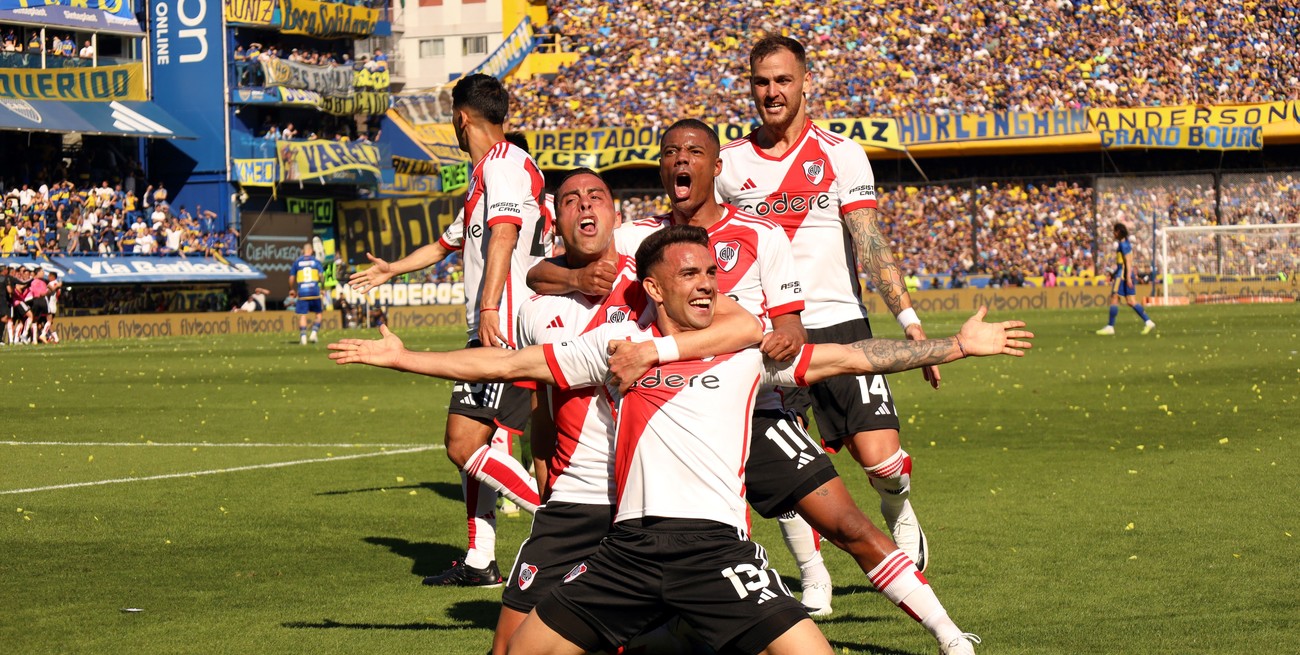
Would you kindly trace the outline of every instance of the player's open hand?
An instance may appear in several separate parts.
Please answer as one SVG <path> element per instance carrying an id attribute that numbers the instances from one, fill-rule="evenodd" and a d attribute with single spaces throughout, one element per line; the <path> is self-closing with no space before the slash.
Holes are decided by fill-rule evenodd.
<path id="1" fill-rule="evenodd" d="M 328 344 L 327 348 L 333 352 L 328 356 L 338 364 L 362 364 L 386 368 L 396 368 L 401 355 L 405 350 L 403 342 L 385 326 L 380 326 L 381 340 L 346 339 Z"/>
<path id="2" fill-rule="evenodd" d="M 658 361 L 658 351 L 652 341 L 634 342 L 623 340 L 611 340 L 608 345 L 610 383 L 616 386 L 621 393 L 625 393 L 634 382 L 646 374 Z"/>
<path id="3" fill-rule="evenodd" d="M 957 336 L 963 348 L 968 356 L 985 356 L 1000 355 L 1023 356 L 1025 351 L 1033 346 L 1026 340 L 1034 337 L 1034 333 L 1020 329 L 1026 326 L 1024 322 L 1015 320 L 992 323 L 982 321 L 988 312 L 986 306 L 981 306 L 975 314 L 963 324 Z"/>
<path id="4" fill-rule="evenodd" d="M 573 287 L 578 291 L 585 294 L 595 296 L 605 296 L 612 290 L 612 286 L 616 278 L 614 263 L 602 258 L 574 271 Z"/>
<path id="5" fill-rule="evenodd" d="M 921 368 L 924 378 L 934 389 L 938 389 L 940 385 L 941 377 L 939 366 L 927 366 Z M 926 339 L 926 335 L 920 323 L 913 323 L 904 330 L 907 340 L 921 341 Z"/>
<path id="6" fill-rule="evenodd" d="M 375 257 L 369 253 L 365 253 L 372 265 L 364 271 L 353 273 L 349 278 L 349 284 L 359 293 L 364 293 L 373 288 L 390 280 L 393 276 L 391 265 L 385 260 Z"/>

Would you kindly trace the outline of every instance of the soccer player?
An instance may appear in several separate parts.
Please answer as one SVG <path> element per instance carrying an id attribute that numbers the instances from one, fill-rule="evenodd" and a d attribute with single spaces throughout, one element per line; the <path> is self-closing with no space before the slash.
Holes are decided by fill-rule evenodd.
<path id="1" fill-rule="evenodd" d="M 859 262 L 909 340 L 926 339 L 886 237 L 878 230 L 873 172 L 864 152 L 858 144 L 813 125 L 804 102 L 804 86 L 811 82 L 803 46 L 793 39 L 770 35 L 757 42 L 750 51 L 750 90 L 763 124 L 749 135 L 722 148 L 723 167 L 715 186 L 720 199 L 781 224 L 790 238 L 798 276 L 805 290 L 806 308 L 801 317 L 811 343 L 850 343 L 873 336 L 855 270 Z M 833 451 L 845 446 L 865 471 L 881 499 L 881 512 L 895 541 L 921 571 L 928 565 L 928 545 L 910 503 L 912 461 L 899 441 L 899 421 L 890 389 L 884 375 L 873 374 L 829 379 L 811 387 L 808 395 L 797 393 L 787 397 L 786 407 L 803 415 L 811 404 L 824 444 Z M 937 368 L 924 367 L 925 378 L 937 389 L 940 379 Z"/>
<path id="2" fill-rule="evenodd" d="M 759 384 L 808 384 L 826 376 L 869 371 L 895 371 L 953 361 L 965 356 L 1022 355 L 1032 335 L 1019 322 L 983 323 L 983 307 L 955 337 L 918 342 L 866 340 L 850 345 L 806 345 L 790 363 L 776 365 L 754 347 L 719 357 L 663 363 L 635 382 L 618 403 L 615 479 L 617 494 L 614 528 L 592 556 L 566 574 L 565 582 L 531 612 L 509 644 L 509 653 L 579 653 L 621 645 L 666 611 L 676 611 L 715 649 L 733 648 L 744 653 L 833 653 L 829 645 L 768 564 L 763 550 L 747 538 L 743 464 L 749 441 L 748 418 Z M 607 379 L 610 344 L 627 340 L 666 339 L 711 325 L 716 297 L 716 266 L 705 230 L 691 226 L 672 226 L 649 236 L 637 251 L 636 266 L 643 288 L 655 305 L 656 323 L 647 330 L 627 322 L 606 325 L 577 339 L 519 350 L 471 349 L 448 353 L 412 353 L 385 327 L 380 341 L 349 339 L 330 345 L 331 357 L 339 364 L 360 363 L 439 377 L 477 380 L 528 379 L 569 388 L 600 385 Z"/>
<path id="3" fill-rule="evenodd" d="M 856 559 L 860 567 L 885 596 L 929 630 L 945 653 L 972 652 L 977 638 L 958 629 L 911 559 L 858 509 L 824 451 L 812 442 L 796 419 L 781 411 L 780 399 L 770 392 L 757 397 L 752 433 L 761 437 L 754 441 L 746 465 L 746 497 L 764 518 L 780 517 L 787 544 L 801 569 L 804 606 L 815 615 L 831 614 L 831 586 L 812 526 Z M 784 350 L 779 328 L 789 329 L 787 339 L 804 344 L 797 313 L 802 307 L 785 234 L 773 223 L 716 203 L 713 191 L 720 164 L 718 136 L 706 124 L 689 118 L 673 124 L 661 136 L 660 178 L 673 206 L 670 214 L 633 222 L 614 232 L 619 252 L 634 251 L 646 236 L 672 224 L 706 227 L 718 266 L 718 289 L 758 316 L 769 317 L 775 329 L 764 338 L 763 352 L 773 359 L 794 354 Z M 625 379 L 636 379 L 656 362 L 658 353 L 650 343 L 628 347 L 630 364 L 618 373 Z M 545 288 L 560 288 L 570 276 L 545 261 L 530 271 L 529 278 Z M 586 267 L 598 271 L 596 263 Z"/>
<path id="4" fill-rule="evenodd" d="M 509 108 L 509 94 L 500 81 L 488 75 L 477 74 L 462 78 L 453 89 L 453 126 L 461 149 L 469 154 L 472 166 L 462 220 L 454 222 L 437 245 L 425 246 L 409 257 L 432 258 L 463 247 L 469 348 L 517 348 L 516 322 L 520 305 L 531 295 L 524 282 L 524 272 L 550 251 L 546 237 L 547 215 L 542 212 L 543 176 L 530 155 L 507 140 L 503 127 Z M 450 569 L 422 581 L 427 585 L 500 586 L 501 578 L 495 556 L 495 490 L 531 513 L 540 502 L 535 480 L 516 459 L 492 447 L 491 438 L 496 429 L 522 435 L 531 411 L 531 388 L 507 383 L 458 382 L 453 389 L 445 433 L 448 458 L 464 472 L 463 483 L 467 512 L 468 549 L 465 557 L 454 561 Z"/>
<path id="5" fill-rule="evenodd" d="M 593 387 L 563 390 L 547 387 L 541 394 L 545 399 L 544 416 L 534 415 L 532 434 L 536 454 L 546 456 L 545 504 L 538 508 L 529 538 L 522 545 L 506 584 L 493 647 L 495 655 L 502 655 L 512 634 L 532 609 L 573 568 L 592 555 L 612 523 L 614 422 L 608 394 Z M 615 227 L 620 224 L 609 188 L 597 173 L 583 167 L 567 173 L 557 190 L 556 225 L 565 243 L 565 254 L 548 261 L 575 270 L 603 260 L 618 272 L 611 293 L 600 297 L 581 293 L 535 296 L 521 307 L 519 331 L 521 346 L 555 343 L 578 336 L 606 324 L 639 320 L 646 312 L 648 299 L 637 279 L 634 258 L 617 252 L 614 242 Z M 678 335 L 673 342 L 681 357 L 689 359 L 729 353 L 758 342 L 762 335 L 757 323 L 733 301 L 719 297 L 720 314 L 708 329 Z"/>
<path id="6" fill-rule="evenodd" d="M 1146 313 L 1142 304 L 1137 302 L 1137 295 L 1135 273 L 1132 264 L 1132 247 L 1127 226 L 1117 221 L 1113 226 L 1113 234 L 1116 241 L 1116 265 L 1110 275 L 1112 291 L 1110 302 L 1108 324 L 1095 332 L 1099 335 L 1115 335 L 1114 327 L 1119 311 L 1119 301 L 1121 296 L 1145 324 L 1140 334 L 1146 335 L 1155 329 L 1155 324 Z"/>
<path id="7" fill-rule="evenodd" d="M 323 308 L 321 294 L 321 285 L 323 274 L 323 267 L 320 261 L 315 257 L 312 244 L 307 242 L 302 248 L 302 254 L 291 267 L 290 286 L 296 290 L 298 300 L 295 305 L 295 312 L 298 317 L 300 336 L 300 345 L 317 342 L 323 316 Z M 315 317 L 309 336 L 307 329 L 308 313 L 314 313 Z"/>

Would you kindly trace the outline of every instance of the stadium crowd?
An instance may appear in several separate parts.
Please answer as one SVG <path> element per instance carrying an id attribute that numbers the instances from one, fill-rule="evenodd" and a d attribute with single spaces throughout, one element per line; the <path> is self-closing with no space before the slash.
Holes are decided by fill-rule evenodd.
<path id="1" fill-rule="evenodd" d="M 1300 1 L 1231 0 L 1214 3 L 1136 3 L 1113 0 L 1057 0 L 992 4 L 960 0 L 842 0 L 765 2 L 725 0 L 700 13 L 689 1 L 555 0 L 550 3 L 551 22 L 539 29 L 545 39 L 558 39 L 582 55 L 551 80 L 540 77 L 514 82 L 515 127 L 527 129 L 660 125 L 688 115 L 713 123 L 749 122 L 754 116 L 746 86 L 747 50 L 755 32 L 776 31 L 806 43 L 814 85 L 809 97 L 813 118 L 1040 110 L 1065 108 L 1254 102 L 1290 99 L 1300 82 Z"/>
<path id="2" fill-rule="evenodd" d="M 66 180 L 51 185 L 43 184 L 34 190 L 28 183 L 13 189 L 3 196 L 3 221 L 0 225 L 0 256 L 17 255 L 44 257 L 55 255 L 156 255 L 199 256 L 234 255 L 238 245 L 238 235 L 234 228 L 224 233 L 218 230 L 216 223 L 217 214 L 198 205 L 192 213 L 183 205 L 175 208 L 167 203 L 167 189 L 162 185 L 147 187 L 141 199 L 132 191 L 124 190 L 122 184 L 111 185 L 106 179 L 97 186 L 77 186 Z"/>

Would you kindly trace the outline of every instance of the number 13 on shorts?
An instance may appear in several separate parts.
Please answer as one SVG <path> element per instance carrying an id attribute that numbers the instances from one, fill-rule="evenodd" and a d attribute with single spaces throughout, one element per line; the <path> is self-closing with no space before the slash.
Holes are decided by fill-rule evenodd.
<path id="1" fill-rule="evenodd" d="M 747 598 L 753 592 L 758 592 L 758 605 L 767 600 L 777 597 L 778 593 L 787 596 L 793 596 L 775 570 L 760 568 L 750 563 L 742 563 L 722 570 L 721 574 L 730 582 L 741 599 Z M 774 582 L 778 591 L 773 591 L 770 587 Z"/>

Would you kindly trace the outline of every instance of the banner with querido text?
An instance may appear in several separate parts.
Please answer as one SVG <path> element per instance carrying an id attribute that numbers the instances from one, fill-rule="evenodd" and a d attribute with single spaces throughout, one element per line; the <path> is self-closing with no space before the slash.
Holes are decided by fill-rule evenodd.
<path id="1" fill-rule="evenodd" d="M 113 66 L 39 69 L 21 68 L 0 68 L 0 98 L 89 102 L 105 102 L 119 100 L 142 101 L 148 100 L 144 80 L 144 65 L 139 62 Z"/>

